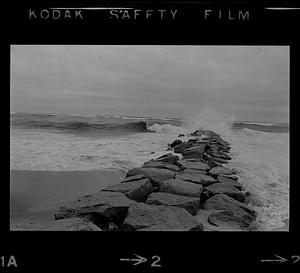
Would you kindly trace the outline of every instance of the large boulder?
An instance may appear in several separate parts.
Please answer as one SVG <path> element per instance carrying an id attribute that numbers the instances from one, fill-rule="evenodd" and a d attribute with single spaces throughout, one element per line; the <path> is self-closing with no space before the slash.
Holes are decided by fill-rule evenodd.
<path id="1" fill-rule="evenodd" d="M 187 182 L 183 180 L 179 179 L 170 179 L 161 183 L 159 187 L 159 191 L 174 194 L 181 195 L 183 196 L 196 197 L 200 198 L 201 192 L 202 194 L 203 186 L 201 185 L 197 185 L 193 183 Z"/>
<path id="2" fill-rule="evenodd" d="M 175 153 L 181 153 L 186 149 L 192 147 L 192 143 L 188 143 L 184 142 L 183 143 L 176 145 L 173 150 Z"/>
<path id="3" fill-rule="evenodd" d="M 229 175 L 236 174 L 236 171 L 235 170 L 223 167 L 215 167 L 211 169 L 210 169 L 209 173 L 212 175 L 217 175 L 215 176 L 220 175 Z"/>
<path id="4" fill-rule="evenodd" d="M 159 205 L 150 205 L 142 203 L 139 203 L 135 205 L 130 207 L 128 211 L 128 214 L 122 226 L 122 230 L 127 231 L 131 231 L 135 230 L 140 231 L 202 231 L 203 229 L 202 225 L 195 220 L 193 216 L 184 209 L 179 207 Z"/>
<path id="5" fill-rule="evenodd" d="M 85 217 L 89 218 L 92 217 L 97 223 L 105 225 L 109 222 L 117 223 L 118 224 L 122 223 L 127 213 L 129 206 L 136 204 L 136 201 L 128 199 L 125 194 L 119 192 L 99 191 L 96 193 L 91 195 L 87 195 L 74 201 L 70 202 L 64 206 L 60 207 L 59 211 L 55 215 L 56 220 L 67 218 L 76 217 Z"/>
<path id="6" fill-rule="evenodd" d="M 180 172 L 180 174 L 207 174 L 207 172 L 203 170 L 195 169 L 191 169 L 187 168 Z"/>
<path id="7" fill-rule="evenodd" d="M 204 210 L 200 209 L 197 213 L 195 217 L 196 220 L 203 225 L 204 231 L 244 231 L 243 226 L 239 218 L 235 217 L 236 218 L 229 216 L 231 215 L 229 211 L 219 210 Z M 227 215 L 228 217 L 225 216 Z"/>
<path id="8" fill-rule="evenodd" d="M 229 161 L 221 158 L 217 158 L 212 156 L 211 158 L 212 158 L 214 162 L 221 164 L 227 164 L 228 162 Z"/>
<path id="9" fill-rule="evenodd" d="M 207 144 L 199 144 L 199 145 L 188 148 L 182 151 L 182 154 L 184 158 L 193 158 L 199 157 L 197 158 L 202 158 L 205 151 L 206 145 Z"/>
<path id="10" fill-rule="evenodd" d="M 127 177 L 139 174 L 143 174 L 146 177 L 150 179 L 155 185 L 160 185 L 163 181 L 174 178 L 175 176 L 175 172 L 166 169 L 152 168 L 136 168 L 129 170 L 127 174 Z"/>
<path id="11" fill-rule="evenodd" d="M 208 222 L 215 226 L 216 226 L 223 230 L 234 231 L 243 231 L 243 229 L 249 227 L 250 223 L 252 223 L 247 220 L 245 220 L 242 216 L 242 218 L 235 216 L 233 212 L 224 210 L 225 211 L 221 211 L 214 213 L 212 213 L 208 218 Z"/>
<path id="12" fill-rule="evenodd" d="M 217 158 L 225 160 L 231 160 L 231 157 L 225 153 L 212 153 L 211 155 L 215 158 Z"/>
<path id="13" fill-rule="evenodd" d="M 194 173 L 188 173 L 180 172 L 176 174 L 175 178 L 178 179 L 182 179 L 182 180 L 191 182 L 196 184 L 200 184 L 204 186 L 205 187 L 218 182 L 212 177 L 204 174 Z"/>
<path id="14" fill-rule="evenodd" d="M 121 183 L 124 183 L 134 181 L 140 180 L 146 177 L 142 174 L 136 174 L 138 175 L 130 176 L 122 180 Z"/>
<path id="15" fill-rule="evenodd" d="M 109 186 L 102 191 L 120 192 L 123 193 L 130 199 L 140 202 L 144 202 L 152 191 L 153 186 L 152 185 L 151 181 L 148 179 L 143 179 L 141 180 L 133 181 L 125 183 L 122 183 L 114 185 Z"/>
<path id="16" fill-rule="evenodd" d="M 144 163 L 143 168 L 155 168 L 164 169 L 168 169 L 172 171 L 176 172 L 180 171 L 180 168 L 178 166 L 171 164 L 167 162 L 161 161 L 151 160 L 149 161 Z"/>
<path id="17" fill-rule="evenodd" d="M 225 174 L 221 174 L 217 176 L 217 180 L 221 181 L 220 180 L 222 179 L 229 179 L 237 181 L 238 180 L 238 176 L 234 175 Z M 226 182 L 227 181 L 223 180 L 222 182 Z"/>
<path id="18" fill-rule="evenodd" d="M 234 185 L 234 187 L 235 187 L 240 190 L 242 190 L 243 187 L 242 184 L 237 181 L 237 180 L 230 177 L 229 177 L 218 175 L 217 177 L 217 181 L 221 183 L 226 183 L 224 184 L 228 183 Z"/>
<path id="19" fill-rule="evenodd" d="M 193 169 L 205 171 L 207 171 L 211 168 L 207 164 L 200 161 L 194 161 L 182 159 L 177 162 L 177 165 L 183 169 L 190 168 L 188 169 Z"/>
<path id="20" fill-rule="evenodd" d="M 231 211 L 233 216 L 237 217 L 246 224 L 244 225 L 246 226 L 248 225 L 256 219 L 256 211 L 248 206 L 224 194 L 217 194 L 207 200 L 203 205 L 203 209 L 210 210 L 222 210 Z"/>
<path id="21" fill-rule="evenodd" d="M 216 183 L 205 188 L 213 195 L 221 194 L 225 194 L 240 202 L 245 202 L 246 198 L 245 194 L 243 193 L 238 189 L 237 189 L 233 183 Z"/>
<path id="22" fill-rule="evenodd" d="M 168 145 L 172 148 L 175 147 L 177 145 L 182 143 L 182 141 L 183 140 L 178 139 L 174 140 L 171 144 Z"/>
<path id="23" fill-rule="evenodd" d="M 162 192 L 157 192 L 149 195 L 147 200 L 146 203 L 151 205 L 159 205 L 176 206 L 181 207 L 185 209 L 194 216 L 196 214 L 200 207 L 200 198 L 198 198 L 183 196 L 173 194 Z"/>
<path id="24" fill-rule="evenodd" d="M 208 130 L 197 130 L 190 134 L 192 136 L 204 137 L 209 138 L 215 138 L 220 139 L 220 135 L 212 131 Z"/>
<path id="25" fill-rule="evenodd" d="M 51 231 L 101 231 L 101 228 L 100 228 L 90 221 L 86 219 L 82 218 L 71 218 L 67 219 L 64 219 L 51 221 L 35 227 L 36 230 Z"/>
<path id="26" fill-rule="evenodd" d="M 168 154 L 165 154 L 155 159 L 155 161 L 160 161 L 169 163 L 174 165 L 179 159 L 179 157 L 178 156 L 171 153 L 166 153 Z"/>

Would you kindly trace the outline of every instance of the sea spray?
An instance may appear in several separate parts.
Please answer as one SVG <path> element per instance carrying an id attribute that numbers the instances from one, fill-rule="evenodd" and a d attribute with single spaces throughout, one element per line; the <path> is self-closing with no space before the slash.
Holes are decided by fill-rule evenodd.
<path id="1" fill-rule="evenodd" d="M 231 148 L 232 161 L 229 166 L 239 171 L 240 181 L 244 187 L 252 193 L 254 197 L 253 204 L 258 213 L 258 225 L 260 230 L 270 230 L 284 226 L 283 220 L 289 217 L 289 133 L 268 133 L 255 131 L 247 129 L 242 129 L 233 133 L 231 139 L 232 150 Z"/>
<path id="2" fill-rule="evenodd" d="M 232 133 L 231 127 L 234 121 L 234 117 L 226 113 L 222 113 L 218 111 L 214 108 L 210 106 L 207 106 L 202 108 L 200 112 L 191 111 L 187 111 L 187 113 L 185 113 L 182 126 L 192 132 L 199 129 L 207 130 L 211 130 L 219 134 L 226 140 L 231 137 Z"/>

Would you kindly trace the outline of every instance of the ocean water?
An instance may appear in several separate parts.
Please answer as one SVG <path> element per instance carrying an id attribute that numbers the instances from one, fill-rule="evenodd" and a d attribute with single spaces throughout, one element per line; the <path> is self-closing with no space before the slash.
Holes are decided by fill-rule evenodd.
<path id="1" fill-rule="evenodd" d="M 232 148 L 231 152 L 232 158 L 230 166 L 236 169 L 240 178 L 240 182 L 244 185 L 245 189 L 253 194 L 254 198 L 252 205 L 258 213 L 258 218 L 257 222 L 259 230 L 270 230 L 284 226 L 283 220 L 289 218 L 289 125 L 285 123 L 264 123 L 253 121 L 234 121 L 233 117 L 221 114 L 209 109 L 184 119 L 97 115 L 84 116 L 76 115 L 11 113 L 11 129 L 10 162 L 12 170 L 42 170 L 59 171 L 102 170 L 116 169 L 126 171 L 132 168 L 140 166 L 146 161 L 165 153 L 167 144 L 177 138 L 179 133 L 188 134 L 194 130 L 203 128 L 215 131 L 231 144 Z M 189 138 L 185 136 L 182 140 Z"/>

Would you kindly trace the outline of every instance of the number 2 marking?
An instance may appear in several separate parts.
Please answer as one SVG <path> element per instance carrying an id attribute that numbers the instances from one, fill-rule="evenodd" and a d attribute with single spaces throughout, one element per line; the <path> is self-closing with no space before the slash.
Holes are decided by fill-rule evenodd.
<path id="1" fill-rule="evenodd" d="M 152 256 L 152 260 L 154 260 L 153 263 L 152 261 L 151 267 L 161 267 L 161 265 L 160 264 L 156 264 L 160 261 L 160 257 L 156 255 L 154 256 Z M 157 259 L 155 260 L 153 259 Z"/>
<path id="2" fill-rule="evenodd" d="M 292 263 L 295 263 L 299 262 L 300 258 L 300 256 L 295 255 L 290 258 L 294 260 L 293 261 Z"/>

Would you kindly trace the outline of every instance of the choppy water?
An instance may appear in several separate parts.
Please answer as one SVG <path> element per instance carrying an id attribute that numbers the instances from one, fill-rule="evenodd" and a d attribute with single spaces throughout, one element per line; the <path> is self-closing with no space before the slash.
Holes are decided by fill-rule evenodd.
<path id="1" fill-rule="evenodd" d="M 214 130 L 232 144 L 232 161 L 230 165 L 238 170 L 241 183 L 257 197 L 257 201 L 253 205 L 259 214 L 258 218 L 259 230 L 269 230 L 283 226 L 282 220 L 289 218 L 289 125 L 283 123 L 235 122 L 219 115 L 202 113 L 197 117 L 191 120 L 182 120 L 175 118 L 164 119 L 143 117 L 97 116 L 55 115 L 15 113 L 11 115 L 11 169 L 18 170 L 54 170 L 61 171 L 103 169 L 109 169 L 113 168 L 126 170 L 139 166 L 145 161 L 165 153 L 165 149 L 168 143 L 177 138 L 179 133 L 189 133 L 193 130 L 202 128 Z"/>

